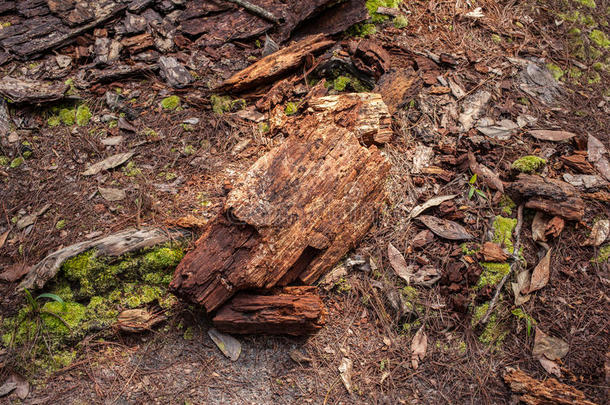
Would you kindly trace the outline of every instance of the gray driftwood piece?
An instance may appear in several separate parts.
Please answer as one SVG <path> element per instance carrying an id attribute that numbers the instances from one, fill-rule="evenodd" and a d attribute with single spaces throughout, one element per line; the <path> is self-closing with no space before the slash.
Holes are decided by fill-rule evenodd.
<path id="1" fill-rule="evenodd" d="M 0 94 L 13 102 L 18 103 L 28 102 L 39 103 L 53 101 L 63 98 L 65 93 L 68 88 L 66 84 L 59 82 L 51 82 L 26 79 L 21 79 L 5 76 L 0 81 Z"/>
<path id="2" fill-rule="evenodd" d="M 173 229 L 165 230 L 157 228 L 145 228 L 141 229 L 129 229 L 107 236 L 88 241 L 80 242 L 61 249 L 50 254 L 31 268 L 18 288 L 43 288 L 46 282 L 54 277 L 66 260 L 90 249 L 95 249 L 98 256 L 117 257 L 127 253 L 155 246 L 173 240 L 184 239 L 192 235 L 189 231 L 182 229 Z"/>

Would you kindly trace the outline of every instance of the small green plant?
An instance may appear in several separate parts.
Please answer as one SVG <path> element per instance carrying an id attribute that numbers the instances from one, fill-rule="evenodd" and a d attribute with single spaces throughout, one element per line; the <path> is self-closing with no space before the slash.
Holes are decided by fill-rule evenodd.
<path id="1" fill-rule="evenodd" d="M 528 337 L 531 336 L 532 331 L 532 327 L 536 325 L 538 323 L 535 319 L 520 308 L 515 308 L 517 309 L 511 310 L 512 314 L 516 316 L 518 320 L 525 320 L 526 324 L 526 332 Z"/>
<path id="2" fill-rule="evenodd" d="M 475 173 L 470 179 L 468 183 L 469 184 L 468 199 L 472 199 L 475 193 L 479 196 L 484 199 L 488 199 L 484 192 L 479 189 L 475 186 L 475 184 L 477 180 L 477 174 Z"/>
<path id="3" fill-rule="evenodd" d="M 296 103 L 292 102 L 288 102 L 286 105 L 284 113 L 288 116 L 295 114 L 298 110 L 298 106 Z"/>

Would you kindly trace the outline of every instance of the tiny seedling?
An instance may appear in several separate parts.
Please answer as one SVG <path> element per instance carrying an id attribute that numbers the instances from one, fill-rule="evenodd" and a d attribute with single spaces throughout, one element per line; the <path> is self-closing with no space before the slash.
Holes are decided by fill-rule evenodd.
<path id="1" fill-rule="evenodd" d="M 479 189 L 475 186 L 475 184 L 477 180 L 477 174 L 475 173 L 470 179 L 468 183 L 469 184 L 468 199 L 472 199 L 475 193 L 479 196 L 484 199 L 488 199 L 484 192 Z"/>

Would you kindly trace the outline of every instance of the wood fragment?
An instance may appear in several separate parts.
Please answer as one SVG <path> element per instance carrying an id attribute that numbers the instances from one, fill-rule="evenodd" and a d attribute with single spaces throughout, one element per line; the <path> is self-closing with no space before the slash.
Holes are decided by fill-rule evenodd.
<path id="1" fill-rule="evenodd" d="M 226 0 L 232 3 L 236 4 L 242 7 L 252 13 L 258 16 L 274 23 L 275 24 L 279 24 L 280 20 L 274 15 L 270 12 L 261 7 L 249 2 L 245 0 Z"/>
<path id="2" fill-rule="evenodd" d="M 495 243 L 491 242 L 485 242 L 481 248 L 480 253 L 483 257 L 485 261 L 492 262 L 505 262 L 509 256 L 504 251 L 501 246 Z"/>
<path id="3" fill-rule="evenodd" d="M 8 76 L 4 76 L 0 81 L 0 94 L 15 103 L 22 103 L 26 102 L 33 103 L 40 103 L 54 101 L 62 98 L 69 87 L 63 83 L 51 82 L 27 79 L 19 79 Z"/>
<path id="4" fill-rule="evenodd" d="M 221 84 L 217 91 L 226 91 L 239 92 L 244 90 L 253 88 L 259 85 L 269 83 L 295 69 L 302 64 L 306 56 L 310 54 L 315 53 L 331 46 L 335 41 L 327 39 L 324 35 L 320 34 L 305 38 L 274 53 L 265 57 L 234 75 Z"/>
<path id="5" fill-rule="evenodd" d="M 370 95 L 358 94 L 360 101 L 356 102 L 353 95 L 342 95 L 324 111 L 308 108 L 301 115 L 289 117 L 280 130 L 289 136 L 283 143 L 262 157 L 241 177 L 229 194 L 221 213 L 208 223 L 194 250 L 188 253 L 176 269 L 170 288 L 178 295 L 189 301 L 203 305 L 207 311 L 214 311 L 240 290 L 287 285 L 297 279 L 306 284 L 311 284 L 327 271 L 366 234 L 384 198 L 384 182 L 389 170 L 389 163 L 375 146 L 365 147 L 357 140 L 355 127 L 359 124 L 359 112 L 365 109 L 361 105 L 370 102 Z M 371 123 L 379 131 L 378 120 Z"/>
<path id="6" fill-rule="evenodd" d="M 569 220 L 581 220 L 584 214 L 584 202 L 580 197 L 576 188 L 565 182 L 558 180 L 542 177 L 535 175 L 520 174 L 515 182 L 511 183 L 507 186 L 508 192 L 514 194 L 516 200 L 525 200 L 525 207 L 546 212 L 550 214 L 560 216 Z"/>
<path id="7" fill-rule="evenodd" d="M 212 321 L 217 329 L 224 333 L 243 334 L 284 334 L 296 336 L 308 334 L 321 328 L 325 324 L 326 310 L 322 301 L 316 292 L 316 287 L 304 286 L 297 287 L 287 287 L 262 293 L 240 293 L 234 297 L 217 312 Z"/>
<path id="8" fill-rule="evenodd" d="M 556 404 L 575 405 L 595 405 L 595 403 L 587 400 L 584 393 L 571 386 L 561 383 L 554 378 L 550 378 L 544 381 L 540 381 L 530 376 L 521 370 L 508 367 L 503 376 L 504 380 L 510 387 L 513 392 L 521 394 L 519 398 L 522 402 L 531 405 Z"/>

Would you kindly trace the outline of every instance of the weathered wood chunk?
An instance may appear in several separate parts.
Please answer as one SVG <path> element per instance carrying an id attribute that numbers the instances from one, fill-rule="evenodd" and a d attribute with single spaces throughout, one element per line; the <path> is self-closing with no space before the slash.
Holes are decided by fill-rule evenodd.
<path id="1" fill-rule="evenodd" d="M 509 184 L 508 189 L 509 193 L 516 194 L 516 198 L 525 200 L 525 207 L 542 211 L 565 218 L 569 220 L 581 220 L 584 214 L 584 203 L 577 191 L 572 185 L 559 180 L 545 178 L 535 175 L 520 174 L 515 182 Z"/>
<path id="2" fill-rule="evenodd" d="M 285 334 L 295 336 L 309 334 L 321 328 L 325 322 L 326 314 L 326 309 L 322 301 L 316 292 L 316 287 L 302 286 L 298 287 L 287 287 L 262 293 L 240 293 L 234 297 L 217 312 L 212 321 L 217 329 L 225 333 L 246 334 L 264 333 L 269 334 Z"/>
<path id="3" fill-rule="evenodd" d="M 361 144 L 357 135 L 362 122 L 361 112 L 368 111 L 370 132 L 380 131 L 381 121 L 379 116 L 388 113 L 379 96 L 374 97 L 369 94 L 339 95 L 332 103 L 315 99 L 310 101 L 311 107 L 305 106 L 303 114 L 289 117 L 280 129 L 289 136 L 283 143 L 262 157 L 242 176 L 228 196 L 221 213 L 210 222 L 193 250 L 187 254 L 176 270 L 170 287 L 177 294 L 192 302 L 203 305 L 207 311 L 214 311 L 240 290 L 284 286 L 298 279 L 309 285 L 316 280 L 361 240 L 370 227 L 384 199 L 384 183 L 389 170 L 389 163 L 375 146 L 366 147 Z M 370 107 L 375 102 L 378 108 Z"/>
<path id="4" fill-rule="evenodd" d="M 323 34 L 311 36 L 304 39 L 265 57 L 239 72 L 223 82 L 218 90 L 228 90 L 237 92 L 253 88 L 261 84 L 270 83 L 275 80 L 300 66 L 307 55 L 320 51 L 331 46 L 335 41 L 327 39 Z"/>
<path id="5" fill-rule="evenodd" d="M 25 79 L 21 79 L 5 76 L 0 81 L 0 95 L 1 95 L 16 103 L 28 102 L 37 103 L 52 101 L 62 98 L 68 87 L 66 84 L 59 82 L 59 83 Z"/>

